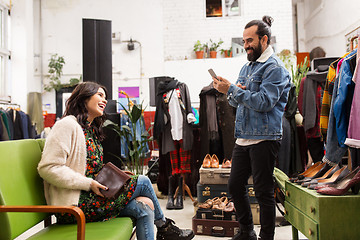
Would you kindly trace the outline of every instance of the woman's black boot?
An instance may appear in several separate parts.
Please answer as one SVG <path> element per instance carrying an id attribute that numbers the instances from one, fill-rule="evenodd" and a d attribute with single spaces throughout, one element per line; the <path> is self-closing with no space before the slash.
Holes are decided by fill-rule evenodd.
<path id="1" fill-rule="evenodd" d="M 182 176 L 178 178 L 178 190 L 176 198 L 175 209 L 183 209 L 183 178 Z"/>
<path id="2" fill-rule="evenodd" d="M 168 200 L 166 205 L 166 209 L 170 210 L 175 209 L 174 200 L 174 192 L 175 194 L 174 185 L 174 177 L 172 176 L 169 177 L 168 190 Z"/>

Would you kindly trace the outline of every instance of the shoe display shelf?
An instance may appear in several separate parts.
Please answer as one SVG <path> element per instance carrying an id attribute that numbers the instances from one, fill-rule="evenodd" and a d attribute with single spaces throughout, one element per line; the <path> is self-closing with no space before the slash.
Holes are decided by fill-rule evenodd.
<path id="1" fill-rule="evenodd" d="M 287 180 L 285 182 L 285 218 L 292 226 L 293 239 L 298 240 L 298 230 L 306 236 L 310 240 L 317 240 L 360 239 L 360 229 L 358 225 L 360 222 L 360 195 L 354 195 L 349 192 L 347 195 L 337 196 L 322 195 L 313 190 L 308 189 Z"/>
<path id="2" fill-rule="evenodd" d="M 227 185 L 228 184 L 201 184 L 199 181 L 197 184 L 197 199 L 199 203 L 204 203 L 207 199 L 211 199 L 217 197 L 226 196 L 230 196 L 228 192 Z M 249 199 L 251 204 L 256 204 L 257 202 L 253 185 L 246 185 L 249 196 Z"/>

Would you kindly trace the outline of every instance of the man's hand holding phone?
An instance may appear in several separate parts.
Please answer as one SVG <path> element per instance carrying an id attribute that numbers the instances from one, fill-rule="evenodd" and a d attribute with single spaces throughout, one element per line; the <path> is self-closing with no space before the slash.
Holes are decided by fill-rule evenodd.
<path id="1" fill-rule="evenodd" d="M 215 89 L 222 93 L 226 94 L 231 84 L 229 81 L 221 77 L 216 75 L 214 71 L 211 69 L 208 70 L 213 79 L 213 85 Z"/>

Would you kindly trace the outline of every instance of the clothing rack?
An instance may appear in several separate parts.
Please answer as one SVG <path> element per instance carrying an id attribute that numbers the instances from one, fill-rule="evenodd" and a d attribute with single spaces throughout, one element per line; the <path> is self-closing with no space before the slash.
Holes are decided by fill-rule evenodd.
<path id="1" fill-rule="evenodd" d="M 8 106 L 6 107 L 13 106 L 17 106 L 15 107 L 20 108 L 20 105 L 15 103 L 9 102 L 10 101 L 0 99 L 0 106 L 3 105 Z"/>

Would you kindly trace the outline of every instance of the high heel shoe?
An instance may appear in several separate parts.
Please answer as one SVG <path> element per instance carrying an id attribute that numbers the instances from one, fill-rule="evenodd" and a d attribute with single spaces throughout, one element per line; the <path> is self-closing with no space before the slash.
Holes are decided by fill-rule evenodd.
<path id="1" fill-rule="evenodd" d="M 224 210 L 222 211 L 227 212 L 231 212 L 235 211 L 234 203 L 231 201 L 229 201 L 224 208 Z"/>
<path id="2" fill-rule="evenodd" d="M 214 153 L 211 158 L 211 168 L 219 168 L 219 159 L 218 158 Z"/>
<path id="3" fill-rule="evenodd" d="M 316 163 L 312 165 L 312 166 L 308 168 L 303 172 L 297 175 L 299 176 L 292 178 L 289 179 L 291 183 L 292 182 L 293 182 L 297 180 L 310 172 L 320 164 L 323 162 L 316 162 Z"/>
<path id="4" fill-rule="evenodd" d="M 210 209 L 212 208 L 215 201 L 218 201 L 219 197 L 216 197 L 212 199 L 208 199 L 203 203 L 197 206 L 200 208 L 205 209 Z"/>
<path id="5" fill-rule="evenodd" d="M 296 183 L 301 184 L 301 183 L 311 181 L 313 179 L 323 176 L 331 167 L 331 166 L 325 163 L 323 163 L 317 166 L 314 170 L 305 176 L 305 178 L 300 180 L 296 181 Z"/>
<path id="6" fill-rule="evenodd" d="M 224 159 L 222 164 L 222 168 L 231 168 L 232 162 L 232 158 L 231 160 L 225 159 Z"/>
<path id="7" fill-rule="evenodd" d="M 224 196 L 219 199 L 215 201 L 214 202 L 213 206 L 212 207 L 213 210 L 219 210 L 223 211 L 228 202 L 228 198 L 225 196 Z"/>
<path id="8" fill-rule="evenodd" d="M 321 180 L 319 180 L 317 184 L 312 184 L 307 187 L 310 189 L 314 189 L 316 190 L 320 188 L 328 186 L 333 185 L 340 181 L 346 176 L 348 175 L 350 171 L 348 170 L 347 166 L 344 166 L 333 174 L 330 178 Z"/>
<path id="9" fill-rule="evenodd" d="M 211 162 L 212 158 L 211 158 L 210 154 L 206 154 L 205 158 L 204 156 L 203 165 L 202 163 L 203 168 L 211 168 Z"/>
<path id="10" fill-rule="evenodd" d="M 323 176 L 310 180 L 312 181 L 304 182 L 302 183 L 301 186 L 306 187 L 312 184 L 317 184 L 319 180 L 327 179 L 331 177 L 336 171 L 340 169 L 339 165 L 338 165 L 331 167 Z"/>
<path id="11" fill-rule="evenodd" d="M 335 185 L 331 187 L 325 187 L 317 190 L 317 192 L 321 194 L 332 195 L 338 196 L 343 195 L 348 192 L 348 191 L 351 187 L 357 185 L 359 182 L 360 184 L 360 167 L 358 167 L 351 172 L 345 177 Z"/>

